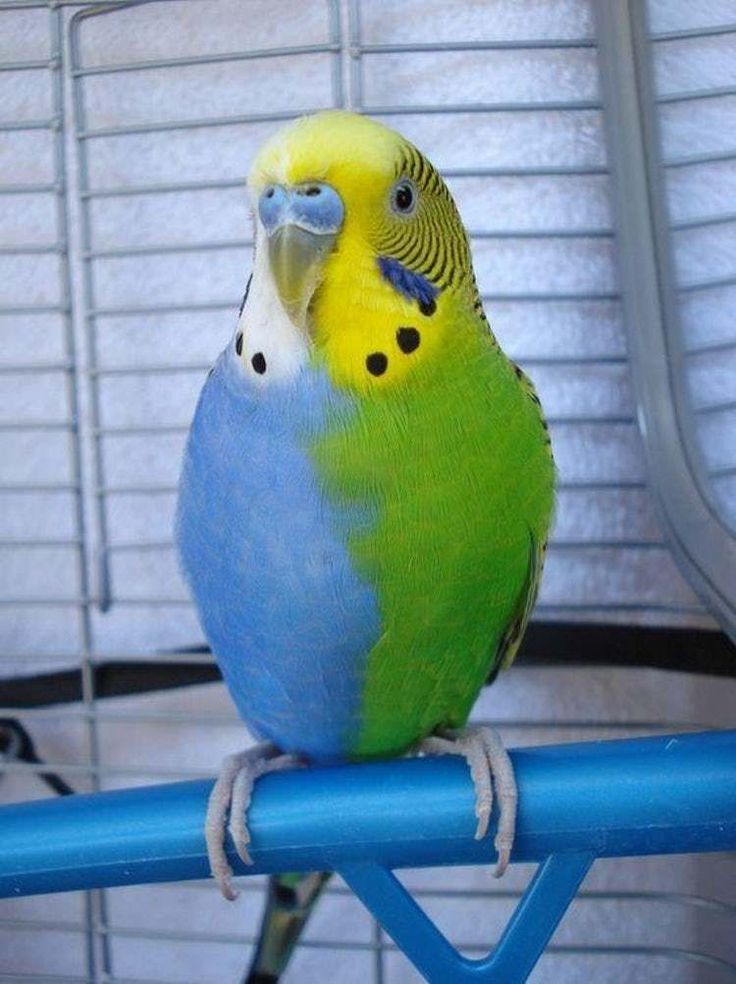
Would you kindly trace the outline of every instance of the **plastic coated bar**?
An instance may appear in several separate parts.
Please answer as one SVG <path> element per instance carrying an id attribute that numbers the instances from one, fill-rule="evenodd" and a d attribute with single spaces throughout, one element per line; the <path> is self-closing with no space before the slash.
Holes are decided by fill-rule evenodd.
<path id="1" fill-rule="evenodd" d="M 356 44 L 356 51 L 361 55 L 403 53 L 419 53 L 430 52 L 434 53 L 475 51 L 480 52 L 499 51 L 565 50 L 596 47 L 597 42 L 595 38 L 548 39 L 544 38 L 518 39 L 421 42 L 380 43 L 364 43 Z"/>
<path id="2" fill-rule="evenodd" d="M 669 224 L 673 230 L 678 231 L 697 229 L 711 226 L 736 222 L 736 212 L 724 212 L 724 213 L 701 216 L 697 216 L 693 218 L 673 221 Z"/>
<path id="3" fill-rule="evenodd" d="M 555 164 L 555 163 L 535 165 L 507 165 L 467 167 L 449 167 L 440 169 L 442 175 L 447 178 L 480 177 L 566 177 L 599 176 L 608 174 L 606 163 Z"/>
<path id="4" fill-rule="evenodd" d="M 728 351 L 736 347 L 736 338 L 734 339 L 726 339 L 719 341 L 705 343 L 685 349 L 683 354 L 688 357 L 694 357 L 719 352 Z"/>
<path id="5" fill-rule="evenodd" d="M 7 363 L 0 364 L 0 374 L 30 374 L 64 372 L 71 372 L 74 368 L 73 364 L 67 360 L 63 362 L 44 362 L 19 364 Z"/>
<path id="6" fill-rule="evenodd" d="M 109 316 L 134 316 L 156 314 L 187 313 L 220 310 L 236 310 L 243 296 L 239 299 L 204 301 L 179 304 L 175 303 L 162 303 L 151 305 L 132 305 L 97 307 L 91 307 L 87 312 L 87 317 L 93 320 L 100 317 Z"/>
<path id="7" fill-rule="evenodd" d="M 481 294 L 481 299 L 485 302 L 500 303 L 504 302 L 519 303 L 604 301 L 614 301 L 620 298 L 619 292 L 615 290 L 589 290 L 587 291 L 573 291 L 563 292 L 545 291 L 525 293 L 503 293 Z"/>
<path id="8" fill-rule="evenodd" d="M 4 483 L 0 484 L 0 494 L 48 493 L 64 493 L 77 492 L 78 488 L 77 484 L 60 482 L 58 483 Z"/>
<path id="9" fill-rule="evenodd" d="M 700 415 L 704 415 L 715 414 L 736 409 L 736 400 L 731 400 L 705 404 L 694 409 L 695 414 Z"/>
<path id="10" fill-rule="evenodd" d="M 658 32 L 650 35 L 650 40 L 654 42 L 666 42 L 683 40 L 688 39 L 698 39 L 716 36 L 717 37 L 726 35 L 736 33 L 736 23 L 726 23 L 720 25 L 697 27 L 679 30 L 675 30 L 666 32 Z"/>
<path id="11" fill-rule="evenodd" d="M 60 126 L 60 122 L 58 118 L 47 118 L 43 119 L 0 121 L 0 132 L 10 132 L 40 130 L 49 129 Z"/>
<path id="12" fill-rule="evenodd" d="M 663 94 L 656 97 L 656 102 L 660 104 L 666 104 L 679 103 L 697 100 L 730 97 L 736 95 L 736 86 L 725 86 L 721 87 L 715 87 Z"/>
<path id="13" fill-rule="evenodd" d="M 57 185 L 46 183 L 30 183 L 26 184 L 22 184 L 0 185 L 0 195 L 25 194 L 44 194 L 55 193 L 61 190 Z"/>
<path id="14" fill-rule="evenodd" d="M 69 309 L 66 305 L 56 304 L 32 304 L 28 305 L 6 305 L 0 306 L 0 315 L 5 316 L 19 316 L 30 315 L 53 314 L 67 314 Z"/>
<path id="15" fill-rule="evenodd" d="M 129 4 L 124 4 L 122 0 L 1 0 L 0 5 L 0 11 L 8 11 L 20 9 L 52 9 L 56 8 L 85 6 L 97 8 L 108 8 L 108 10 L 122 9 Z M 103 12 L 98 9 L 98 13 Z"/>
<path id="16" fill-rule="evenodd" d="M 603 164 L 553 164 L 533 166 L 532 165 L 504 166 L 448 167 L 440 170 L 443 176 L 449 178 L 516 177 L 565 177 L 598 176 L 607 174 L 607 167 Z M 242 176 L 209 180 L 110 186 L 88 189 L 79 193 L 83 199 L 183 192 L 193 192 L 217 190 L 240 189 L 245 188 L 245 179 Z M 29 186 L 31 191 L 54 191 L 53 186 Z M 15 193 L 15 186 L 0 186 L 0 193 Z"/>
<path id="17" fill-rule="evenodd" d="M 62 253 L 66 252 L 66 244 L 56 242 L 54 243 L 10 243 L 0 245 L 0 256 L 9 255 L 32 255 Z"/>
<path id="18" fill-rule="evenodd" d="M 213 54 L 162 59 L 144 60 L 127 63 L 81 66 L 73 70 L 74 77 L 86 77 L 96 75 L 111 74 L 216 64 L 241 61 L 260 60 L 279 57 L 300 56 L 334 52 L 340 50 L 339 44 L 328 42 L 297 46 L 218 53 Z"/>
<path id="19" fill-rule="evenodd" d="M 141 256 L 177 254 L 182 253 L 252 248 L 254 244 L 252 239 L 238 239 L 236 240 L 216 240 L 174 243 L 157 243 L 120 246 L 87 251 L 82 254 L 84 259 L 112 259 Z"/>
<path id="20" fill-rule="evenodd" d="M 663 160 L 663 166 L 666 168 L 675 168 L 693 166 L 715 163 L 732 162 L 736 157 L 736 149 L 720 150 L 700 152 L 695 154 L 682 156 Z"/>
<path id="21" fill-rule="evenodd" d="M 417 905 L 395 876 L 389 871 L 374 865 L 347 866 L 341 869 L 342 876 L 407 956 L 432 984 L 459 984 L 464 981 L 491 984 L 522 984 L 529 975 L 595 858 L 592 852 L 583 852 L 549 856 L 539 869 L 492 953 L 480 960 L 472 960 L 459 955 Z"/>
<path id="22" fill-rule="evenodd" d="M 77 131 L 77 140 L 85 140 L 104 137 L 114 137 L 135 134 L 168 132 L 172 131 L 213 127 L 251 124 L 256 123 L 288 121 L 317 110 L 331 108 L 328 106 L 259 113 L 245 114 L 221 117 L 207 117 L 192 119 L 147 122 Z"/>
<path id="23" fill-rule="evenodd" d="M 557 613 L 590 613 L 613 612 L 628 615 L 635 612 L 644 612 L 651 613 L 655 612 L 679 615 L 704 615 L 708 613 L 703 606 L 680 604 L 676 602 L 633 602 L 625 600 L 618 600 L 610 602 L 587 601 L 574 603 L 552 602 L 539 602 L 535 607 L 536 612 Z"/>
<path id="24" fill-rule="evenodd" d="M 736 846 L 736 730 L 523 749 L 511 753 L 521 792 L 514 861 L 540 861 L 554 853 L 591 853 L 598 857 L 735 850 Z M 397 761 L 307 770 L 266 776 L 258 784 L 250 812 L 254 865 L 247 870 L 233 854 L 230 859 L 237 873 L 343 868 L 363 863 L 392 867 L 487 863 L 492 859 L 492 835 L 478 843 L 472 838 L 475 825 L 473 791 L 466 763 L 454 758 Z M 0 897 L 199 878 L 208 875 L 202 827 L 211 781 L 203 780 L 6 806 L 0 809 Z"/>
<path id="25" fill-rule="evenodd" d="M 7 420 L 5 421 L 0 421 L 0 431 L 7 432 L 5 431 L 25 432 L 32 431 L 51 432 L 70 431 L 75 429 L 76 425 L 74 421 L 35 420 Z"/>
<path id="26" fill-rule="evenodd" d="M 54 67 L 54 58 L 39 59 L 23 61 L 9 62 L 0 62 L 0 72 L 13 72 L 41 70 L 47 70 Z"/>
<path id="27" fill-rule="evenodd" d="M 203 362 L 193 363 L 178 363 L 132 364 L 101 366 L 97 367 L 89 374 L 95 376 L 114 376 L 193 373 L 204 374 L 211 368 L 211 361 Z"/>
<path id="28" fill-rule="evenodd" d="M 727 287 L 731 287 L 736 285 L 736 274 L 714 278 L 705 281 L 689 283 L 682 283 L 677 285 L 678 289 L 683 292 L 690 292 Z"/>
<path id="29" fill-rule="evenodd" d="M 611 229 L 603 228 L 551 228 L 547 229 L 543 228 L 536 229 L 528 228 L 509 228 L 511 229 L 487 230 L 470 230 L 468 234 L 470 239 L 495 240 L 520 239 L 589 239 L 612 238 L 614 234 Z"/>
<path id="30" fill-rule="evenodd" d="M 245 189 L 245 178 L 241 176 L 236 178 L 181 182 L 172 182 L 132 185 L 112 186 L 86 189 L 79 192 L 80 198 L 86 200 L 94 198 L 115 197 L 182 192 L 239 189 Z"/>
<path id="31" fill-rule="evenodd" d="M 114 137 L 132 134 L 155 133 L 212 127 L 240 125 L 267 122 L 289 121 L 310 112 L 331 108 L 324 106 L 289 110 L 220 117 L 148 122 L 78 131 L 77 139 L 84 140 L 106 137 Z M 412 115 L 469 113 L 556 112 L 601 110 L 601 104 L 595 100 L 559 100 L 544 102 L 521 102 L 470 104 L 383 106 L 368 106 L 362 108 L 374 115 Z M 30 124 L 7 126 L 13 129 L 26 129 L 52 126 L 53 121 L 34 122 Z"/>
<path id="32" fill-rule="evenodd" d="M 597 111 L 602 109 L 601 103 L 596 99 L 580 99 L 576 100 L 517 101 L 486 103 L 475 103 L 383 105 L 363 105 L 362 110 L 376 116 L 404 115 L 441 115 L 445 114 L 555 112 Z"/>
<path id="33" fill-rule="evenodd" d="M 25 539 L 0 538 L 0 549 L 5 549 L 9 550 L 13 549 L 46 548 L 78 548 L 83 541 L 77 536 L 76 538 L 64 539 L 38 538 L 40 539 L 25 538 Z"/>

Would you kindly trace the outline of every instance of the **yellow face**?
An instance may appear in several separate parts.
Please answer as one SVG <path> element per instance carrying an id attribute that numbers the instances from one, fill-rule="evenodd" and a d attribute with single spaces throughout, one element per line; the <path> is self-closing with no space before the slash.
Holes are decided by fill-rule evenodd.
<path id="1" fill-rule="evenodd" d="M 342 223 L 329 252 L 320 262 L 319 279 L 311 285 L 306 327 L 313 342 L 315 357 L 323 360 L 335 384 L 362 391 L 384 387 L 405 379 L 440 350 L 448 330 L 448 311 L 471 310 L 476 296 L 467 238 L 455 206 L 441 177 L 428 161 L 401 135 L 363 116 L 337 111 L 300 119 L 265 145 L 252 167 L 249 183 L 255 202 L 273 185 L 304 189 L 316 182 L 335 190 L 344 208 Z M 403 291 L 382 272 L 381 260 L 429 285 L 435 300 L 427 304 Z"/>

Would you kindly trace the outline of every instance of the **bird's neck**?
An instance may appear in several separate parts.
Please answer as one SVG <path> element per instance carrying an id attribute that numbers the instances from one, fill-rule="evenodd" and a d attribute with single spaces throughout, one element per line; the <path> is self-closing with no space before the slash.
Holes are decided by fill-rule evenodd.
<path id="1" fill-rule="evenodd" d="M 465 284 L 458 290 L 438 292 L 433 306 L 424 308 L 413 298 L 404 295 L 382 275 L 377 256 L 346 242 L 331 260 L 324 279 L 314 298 L 311 311 L 311 331 L 317 359 L 322 362 L 336 385 L 363 394 L 376 393 L 410 381 L 417 372 L 426 371 L 433 363 L 451 354 L 456 334 L 464 330 L 484 330 L 474 305 L 474 285 Z"/>

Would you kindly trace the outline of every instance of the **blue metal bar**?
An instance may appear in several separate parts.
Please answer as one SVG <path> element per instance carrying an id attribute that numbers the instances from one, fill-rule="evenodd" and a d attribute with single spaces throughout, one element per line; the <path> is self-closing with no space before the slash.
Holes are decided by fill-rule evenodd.
<path id="1" fill-rule="evenodd" d="M 544 861 L 524 894 L 494 950 L 485 958 L 473 960 L 462 957 L 439 931 L 393 874 L 381 866 L 369 864 L 342 867 L 340 874 L 408 957 L 431 984 L 460 984 L 467 981 L 488 984 L 521 984 L 526 980 L 576 893 L 595 858 L 592 852 L 552 855 Z"/>
<path id="2" fill-rule="evenodd" d="M 475 975 L 475 979 L 502 984 L 518 984 L 526 980 L 571 902 L 595 859 L 593 852 L 550 855 L 538 869 L 512 916 L 494 950 L 486 959 L 478 962 L 463 961 Z"/>
<path id="3" fill-rule="evenodd" d="M 518 829 L 513 861 L 544 861 L 550 854 L 588 852 L 598 857 L 736 850 L 736 730 L 522 749 L 511 753 L 520 786 Z M 290 870 L 339 869 L 365 862 L 391 868 L 491 862 L 492 835 L 480 842 L 474 840 L 473 788 L 464 762 L 450 758 L 407 760 L 305 770 L 268 776 L 259 781 L 250 814 L 254 865 L 247 870 L 232 853 L 233 868 L 240 874 Z M 0 897 L 207 877 L 208 869 L 202 833 L 210 779 L 13 805 L 0 808 Z"/>

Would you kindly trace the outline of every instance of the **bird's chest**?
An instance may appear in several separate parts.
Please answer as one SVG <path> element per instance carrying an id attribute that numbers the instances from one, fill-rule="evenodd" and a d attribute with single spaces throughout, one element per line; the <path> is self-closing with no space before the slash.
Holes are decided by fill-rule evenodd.
<path id="1" fill-rule="evenodd" d="M 379 616 L 373 590 L 356 573 L 346 544 L 352 532 L 370 520 L 365 511 L 329 498 L 310 454 L 310 445 L 328 414 L 350 412 L 320 375 L 305 373 L 296 386 L 254 395 L 236 384 L 227 366 L 218 366 L 205 388 L 190 433 L 181 481 L 178 520 L 178 538 L 183 568 L 196 600 L 202 623 L 241 713 L 254 730 L 276 742 L 317 757 L 339 756 L 360 698 L 361 663 L 379 634 Z"/>
<path id="2" fill-rule="evenodd" d="M 245 600 L 289 598 L 309 597 L 323 581 L 332 581 L 338 574 L 339 561 L 352 530 L 365 521 L 364 511 L 330 498 L 309 451 L 329 417 L 337 411 L 339 398 L 319 374 L 305 372 L 298 382 L 275 392 L 254 393 L 233 387 L 226 368 L 216 370 L 204 391 L 194 419 L 185 457 L 179 508 L 180 542 L 186 570 L 197 580 L 196 566 L 207 568 L 219 586 L 227 584 Z"/>

